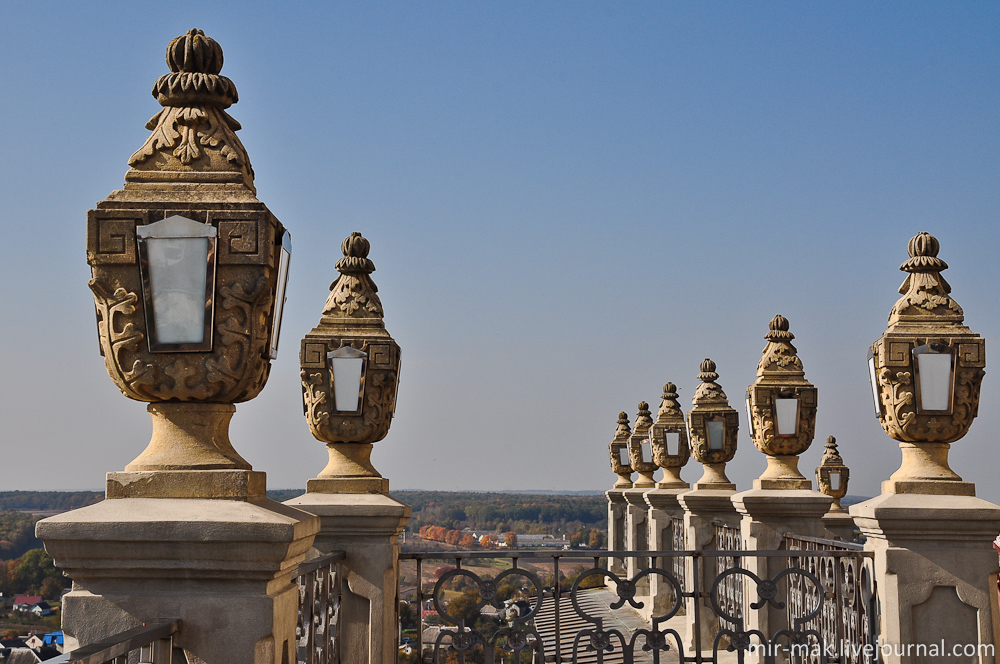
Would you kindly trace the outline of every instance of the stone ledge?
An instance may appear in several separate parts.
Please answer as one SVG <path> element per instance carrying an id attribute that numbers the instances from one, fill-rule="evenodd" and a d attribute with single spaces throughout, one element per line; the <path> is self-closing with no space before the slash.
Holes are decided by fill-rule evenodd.
<path id="1" fill-rule="evenodd" d="M 345 477 L 343 478 L 315 478 L 307 480 L 307 493 L 328 494 L 387 494 L 389 490 L 389 480 L 381 477 Z"/>

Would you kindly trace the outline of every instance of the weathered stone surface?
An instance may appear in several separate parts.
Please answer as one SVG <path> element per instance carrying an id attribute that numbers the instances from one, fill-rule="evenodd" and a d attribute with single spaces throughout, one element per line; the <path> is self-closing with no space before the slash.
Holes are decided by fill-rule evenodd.
<path id="1" fill-rule="evenodd" d="M 311 515 L 262 498 L 251 501 L 204 499 L 127 498 L 109 500 L 40 521 L 35 530 L 58 565 L 74 580 L 73 590 L 64 598 L 63 623 L 68 648 L 100 640 L 132 627 L 181 619 L 181 629 L 175 641 L 193 663 L 250 662 L 268 664 L 295 657 L 294 640 L 298 593 L 289 574 L 303 560 L 319 528 L 319 520 Z"/>
<path id="2" fill-rule="evenodd" d="M 411 508 L 385 495 L 352 493 L 335 494 L 309 492 L 285 504 L 315 514 L 320 518 L 321 527 L 315 541 L 315 548 L 322 552 L 345 551 L 344 567 L 348 570 L 341 611 L 341 663 L 346 664 L 395 664 L 397 652 L 398 609 L 396 599 L 398 572 L 399 535 L 411 515 Z"/>

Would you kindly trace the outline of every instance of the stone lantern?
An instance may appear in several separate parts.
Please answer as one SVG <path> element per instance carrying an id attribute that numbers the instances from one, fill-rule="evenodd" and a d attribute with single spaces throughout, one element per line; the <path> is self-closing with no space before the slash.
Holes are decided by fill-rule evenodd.
<path id="1" fill-rule="evenodd" d="M 815 469 L 818 491 L 834 499 L 828 511 L 822 518 L 823 522 L 826 528 L 835 538 L 850 541 L 854 536 L 854 522 L 839 501 L 847 495 L 850 472 L 839 453 L 835 436 L 829 436 L 819 466 Z"/>
<path id="2" fill-rule="evenodd" d="M 648 403 L 644 401 L 639 403 L 637 415 L 634 428 L 628 442 L 628 446 L 631 468 L 637 472 L 639 476 L 633 484 L 633 488 L 639 489 L 655 487 L 653 476 L 659 466 L 654 462 L 650 440 L 650 430 L 653 423 Z"/>
<path id="3" fill-rule="evenodd" d="M 263 389 L 277 349 L 291 246 L 288 232 L 256 195 L 250 159 L 235 133 L 241 125 L 224 110 L 238 100 L 235 84 L 220 73 L 223 63 L 222 47 L 197 29 L 171 41 L 165 54 L 170 71 L 155 81 L 153 95 L 162 107 L 146 125 L 152 134 L 130 159 L 124 185 L 87 214 L 87 246 L 101 350 L 109 376 L 127 398 L 147 403 L 154 427 L 148 447 L 121 472 L 107 473 L 106 501 L 40 521 L 35 530 L 58 565 L 73 579 L 73 590 L 63 597 L 62 623 L 67 649 L 99 642 L 134 627 L 180 620 L 175 656 L 190 662 L 294 662 L 299 592 L 292 574 L 310 549 L 320 524 L 315 516 L 267 500 L 264 473 L 254 471 L 229 442 L 229 423 L 237 404 L 253 398 Z M 220 619 L 220 607 L 238 607 L 239 620 Z"/>
<path id="4" fill-rule="evenodd" d="M 978 411 L 981 383 L 985 373 L 985 340 L 971 331 L 964 323 L 964 311 L 950 295 L 951 287 L 940 273 L 949 266 L 937 256 L 940 247 L 937 239 L 927 233 L 920 233 L 908 242 L 909 259 L 899 268 L 908 274 L 899 290 L 902 296 L 891 309 L 887 331 L 870 347 L 869 370 L 877 418 L 888 435 L 899 442 L 903 457 L 902 467 L 889 479 L 899 488 L 920 492 L 922 487 L 931 492 L 940 492 L 943 482 L 951 483 L 949 492 L 971 495 L 972 487 L 949 468 L 948 459 L 949 445 L 966 435 Z"/>
<path id="5" fill-rule="evenodd" d="M 341 243 L 342 256 L 335 265 L 340 274 L 332 284 L 318 325 L 303 337 L 300 354 L 301 380 L 304 412 L 311 434 L 326 445 L 330 461 L 317 477 L 307 480 L 307 492 L 285 503 L 321 517 L 321 528 L 313 546 L 323 553 L 343 551 L 350 572 L 342 601 L 341 613 L 348 618 L 341 628 L 342 647 L 341 664 L 395 664 L 397 654 L 399 553 L 399 536 L 410 516 L 411 509 L 388 495 L 389 482 L 369 462 L 374 443 L 386 437 L 395 411 L 400 365 L 400 348 L 385 329 L 383 308 L 370 274 L 376 269 L 369 257 L 370 243 L 356 231 Z"/>
<path id="6" fill-rule="evenodd" d="M 616 431 L 613 439 L 609 446 L 611 470 L 619 476 L 612 489 L 626 489 L 632 487 L 631 476 L 633 472 L 631 465 L 629 447 L 628 443 L 631 436 L 631 431 L 627 414 L 623 410 L 619 415 Z"/>
<path id="7" fill-rule="evenodd" d="M 756 448 L 767 455 L 768 468 L 758 481 L 761 488 L 784 489 L 811 489 L 811 482 L 798 471 L 798 456 L 810 447 L 814 434 L 817 403 L 817 389 L 805 379 L 803 366 L 792 343 L 794 336 L 789 330 L 788 320 L 778 314 L 771 321 L 765 338 L 768 342 L 758 366 L 756 380 L 747 389 L 747 410 L 751 434 Z"/>
<path id="8" fill-rule="evenodd" d="M 330 462 L 306 488 L 310 491 L 354 493 L 388 493 L 388 483 L 371 464 L 370 459 L 373 443 L 383 439 L 388 432 L 395 408 L 400 364 L 400 348 L 385 329 L 382 306 L 371 273 L 376 269 L 368 256 L 371 244 L 356 231 L 342 242 L 343 257 L 335 264 L 340 275 L 332 284 L 319 324 L 302 339 L 300 360 L 304 410 L 312 435 L 327 444 Z"/>
<path id="9" fill-rule="evenodd" d="M 700 366 L 701 371 L 697 376 L 702 382 L 697 388 L 692 401 L 693 406 L 688 415 L 688 431 L 691 441 L 691 448 L 694 458 L 704 465 L 704 476 L 697 482 L 699 486 L 708 484 L 734 487 L 725 474 L 725 466 L 736 454 L 739 423 L 738 413 L 729 406 L 728 399 L 721 387 L 716 382 L 719 376 L 715 371 L 716 365 L 711 359 L 705 359 Z"/>
<path id="10" fill-rule="evenodd" d="M 877 418 L 888 435 L 900 444 L 903 464 L 882 486 L 881 495 L 850 507 L 850 513 L 865 539 L 865 549 L 874 553 L 874 579 L 880 607 L 891 607 L 891 613 L 883 613 L 881 639 L 885 643 L 940 643 L 943 654 L 967 643 L 977 645 L 977 652 L 994 652 L 997 630 L 997 559 L 989 548 L 1000 527 L 1000 507 L 975 496 L 975 483 L 963 481 L 948 465 L 949 445 L 965 436 L 977 414 L 981 384 L 985 371 L 985 341 L 964 325 L 964 312 L 951 295 L 951 288 L 941 273 L 949 266 L 939 257 L 939 240 L 923 231 L 908 241 L 909 258 L 899 268 L 907 274 L 889 316 L 887 330 L 869 349 L 868 367 Z M 887 664 L 904 664 L 910 658 L 897 655 L 886 657 Z"/>
<path id="11" fill-rule="evenodd" d="M 276 354 L 281 310 L 275 294 L 284 292 L 290 242 L 283 226 L 256 197 L 250 160 L 235 132 L 241 125 L 224 111 L 239 99 L 233 82 L 219 74 L 223 60 L 221 46 L 197 29 L 172 41 L 166 52 L 170 72 L 158 78 L 152 93 L 163 107 L 146 125 L 153 133 L 130 159 L 125 188 L 112 194 L 87 214 L 87 259 L 91 267 L 101 349 L 109 375 L 126 397 L 147 403 L 153 422 L 153 436 L 147 449 L 124 469 L 130 471 L 251 468 L 229 444 L 228 430 L 235 404 L 254 398 L 266 384 L 272 356 Z"/>
<path id="12" fill-rule="evenodd" d="M 649 431 L 653 460 L 659 468 L 664 470 L 663 480 L 656 485 L 661 489 L 677 488 L 690 486 L 680 478 L 680 470 L 690 459 L 690 448 L 685 420 L 677 400 L 678 395 L 676 386 L 669 382 L 664 386 L 660 406 L 655 420 Z"/>

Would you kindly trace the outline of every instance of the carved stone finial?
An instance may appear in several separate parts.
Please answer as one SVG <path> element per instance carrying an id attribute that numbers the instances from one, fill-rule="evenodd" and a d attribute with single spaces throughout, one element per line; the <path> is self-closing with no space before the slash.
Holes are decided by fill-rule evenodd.
<path id="1" fill-rule="evenodd" d="M 728 400 L 726 395 L 720 386 L 716 382 L 720 375 L 715 371 L 717 365 L 711 360 L 707 358 L 700 363 L 700 372 L 697 377 L 703 382 L 696 388 L 692 402 L 695 406 L 702 404 L 724 403 L 728 405 Z"/>
<path id="2" fill-rule="evenodd" d="M 378 289 L 370 275 L 375 269 L 373 262 L 367 258 L 370 247 L 370 242 L 358 232 L 354 232 L 343 241 L 341 247 L 344 257 L 338 260 L 335 268 L 342 274 L 330 285 L 331 293 L 326 302 L 323 312 L 324 316 L 336 318 L 374 319 L 380 324 L 383 316 L 383 309 L 377 293 Z"/>
<path id="3" fill-rule="evenodd" d="M 769 330 L 764 338 L 769 342 L 763 350 L 762 357 L 758 365 L 757 377 L 768 375 L 775 377 L 801 377 L 805 375 L 802 363 L 797 354 L 797 350 L 791 342 L 795 337 L 789 330 L 789 321 L 779 314 L 772 319 L 769 324 Z"/>
<path id="4" fill-rule="evenodd" d="M 789 341 L 795 338 L 793 334 L 789 330 L 789 321 L 778 313 L 769 323 L 769 331 L 765 336 L 765 340 L 776 342 L 785 341 Z"/>
<path id="5" fill-rule="evenodd" d="M 342 242 L 341 249 L 344 255 L 336 264 L 336 269 L 343 274 L 369 274 L 375 271 L 374 263 L 367 258 L 370 248 L 370 243 L 358 232 L 352 232 L 352 234 Z"/>
<path id="6" fill-rule="evenodd" d="M 826 443 L 823 455 L 821 460 L 821 464 L 843 464 L 843 460 L 839 453 L 835 436 L 829 436 Z"/>
<path id="7" fill-rule="evenodd" d="M 241 183 L 254 194 L 253 172 L 246 150 L 235 134 L 242 126 L 224 110 L 239 100 L 236 85 L 229 79 L 219 74 L 223 65 L 223 53 L 220 45 L 197 28 L 171 41 L 167 48 L 166 59 L 170 72 L 159 77 L 152 88 L 152 94 L 164 108 L 151 118 L 146 126 L 152 133 L 141 148 L 133 154 L 128 163 L 133 168 L 125 175 L 128 183 L 214 184 Z"/>
<path id="8" fill-rule="evenodd" d="M 638 410 L 636 422 L 636 429 L 641 425 L 647 425 L 652 423 L 652 418 L 648 403 L 642 400 L 638 405 Z"/>
<path id="9" fill-rule="evenodd" d="M 615 437 L 616 440 L 620 438 L 626 442 L 631 433 L 631 429 L 629 419 L 625 411 L 620 411 L 618 419 Z"/>
<path id="10" fill-rule="evenodd" d="M 678 396 L 676 385 L 669 381 L 664 387 L 661 397 L 661 404 L 658 411 L 657 418 L 659 420 L 662 414 L 667 413 L 673 414 L 674 413 L 680 414 L 680 406 L 677 400 Z"/>
<path id="11" fill-rule="evenodd" d="M 909 258 L 899 268 L 908 274 L 898 291 L 904 296 L 897 301 L 890 312 L 889 321 L 890 331 L 899 325 L 904 329 L 938 323 L 948 323 L 960 325 L 964 322 L 964 313 L 960 305 L 950 296 L 951 286 L 940 272 L 949 268 L 946 262 L 936 256 L 940 249 L 940 242 L 929 233 L 921 232 L 908 241 Z"/>

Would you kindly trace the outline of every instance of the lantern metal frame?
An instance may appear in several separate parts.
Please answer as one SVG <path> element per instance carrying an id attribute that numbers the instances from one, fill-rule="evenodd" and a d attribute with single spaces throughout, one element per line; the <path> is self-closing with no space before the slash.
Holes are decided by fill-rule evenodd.
<path id="1" fill-rule="evenodd" d="M 956 349 L 949 345 L 946 341 L 934 340 L 911 349 L 914 380 L 914 391 L 916 411 L 919 414 L 949 415 L 953 412 L 954 401 L 956 365 Z M 919 356 L 926 354 L 948 355 L 950 359 L 948 382 L 947 409 L 927 409 L 922 406 L 923 400 L 923 391 Z"/>
<path id="2" fill-rule="evenodd" d="M 327 362 L 329 370 L 330 388 L 330 393 L 332 401 L 331 408 L 332 412 L 341 415 L 363 415 L 366 378 L 368 363 L 368 357 L 367 344 L 361 344 L 363 348 L 359 349 L 350 344 L 346 344 L 327 352 Z M 336 372 L 332 363 L 334 359 L 333 354 L 344 348 L 350 348 L 362 354 L 361 360 L 361 366 L 358 390 L 358 406 L 354 409 L 346 410 L 339 407 L 336 394 Z"/>

